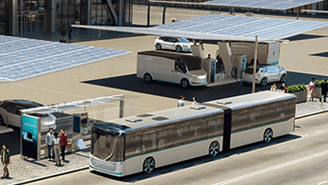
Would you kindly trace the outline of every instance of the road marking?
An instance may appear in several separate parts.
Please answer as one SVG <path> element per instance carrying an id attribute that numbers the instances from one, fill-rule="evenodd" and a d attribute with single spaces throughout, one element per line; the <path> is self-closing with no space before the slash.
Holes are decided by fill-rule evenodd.
<path id="1" fill-rule="evenodd" d="M 328 181 L 324 181 L 320 183 L 317 184 L 319 185 L 323 184 L 328 182 Z"/>
<path id="2" fill-rule="evenodd" d="M 303 135 L 302 138 L 305 137 L 309 136 L 309 134 L 305 134 L 307 135 Z"/>
<path id="3" fill-rule="evenodd" d="M 317 131 L 316 133 L 320 133 L 324 131 L 325 130 L 319 130 L 321 131 Z"/>
<path id="4" fill-rule="evenodd" d="M 259 175 L 272 171 L 280 169 L 286 167 L 302 162 L 319 157 L 323 156 L 328 154 L 328 150 L 318 153 L 305 157 L 288 162 L 278 165 L 272 167 L 257 171 L 247 174 L 224 181 L 214 184 L 212 185 L 224 185 L 239 181 L 244 179 L 258 175 Z"/>

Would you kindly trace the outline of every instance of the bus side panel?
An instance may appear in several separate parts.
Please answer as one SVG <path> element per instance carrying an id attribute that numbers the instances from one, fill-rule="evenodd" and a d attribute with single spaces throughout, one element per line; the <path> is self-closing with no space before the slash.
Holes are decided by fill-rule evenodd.
<path id="1" fill-rule="evenodd" d="M 294 118 L 290 118 L 289 120 L 272 124 L 271 125 L 267 125 L 260 127 L 252 129 L 234 133 L 231 136 L 231 143 L 230 148 L 234 148 L 263 140 L 263 136 L 264 132 L 267 128 L 271 128 L 273 132 L 273 137 L 276 137 L 281 136 L 293 131 L 294 123 Z"/>
<path id="2" fill-rule="evenodd" d="M 222 136 L 219 137 L 205 140 L 172 148 L 159 151 L 143 155 L 134 157 L 126 160 L 125 162 L 124 171 L 124 175 L 127 175 L 140 172 L 142 171 L 142 166 L 145 159 L 149 157 L 153 157 L 155 160 L 155 168 L 161 167 L 167 165 L 175 163 L 194 158 L 206 155 L 209 153 L 209 147 L 212 141 L 218 141 L 220 145 L 220 151 L 222 151 Z"/>

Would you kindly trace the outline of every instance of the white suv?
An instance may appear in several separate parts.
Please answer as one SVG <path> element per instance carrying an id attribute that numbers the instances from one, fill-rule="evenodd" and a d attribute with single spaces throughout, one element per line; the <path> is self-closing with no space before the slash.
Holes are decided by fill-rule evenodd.
<path id="1" fill-rule="evenodd" d="M 188 39 L 180 37 L 157 37 L 154 44 L 157 51 L 158 50 L 165 49 L 170 50 L 174 50 L 178 52 L 184 52 L 182 51 L 191 52 L 191 45 L 193 45 L 193 43 L 188 40 Z"/>
<path id="2" fill-rule="evenodd" d="M 267 65 L 265 66 L 261 66 L 257 67 L 256 71 L 255 82 L 256 84 L 260 84 L 263 86 L 264 86 L 268 83 L 272 82 L 276 82 L 280 81 L 284 83 L 287 79 L 287 71 L 286 71 L 281 67 L 277 65 Z M 244 83 L 252 83 L 253 81 L 253 66 L 250 66 L 246 68 L 246 69 L 242 74 L 242 76 L 241 81 Z"/>

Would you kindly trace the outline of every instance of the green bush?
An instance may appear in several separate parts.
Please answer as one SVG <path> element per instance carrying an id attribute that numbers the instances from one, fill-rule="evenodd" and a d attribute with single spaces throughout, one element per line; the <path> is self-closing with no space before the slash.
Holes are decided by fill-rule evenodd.
<path id="1" fill-rule="evenodd" d="M 211 14 L 218 14 L 218 13 L 213 11 L 211 12 L 209 13 Z"/>
<path id="2" fill-rule="evenodd" d="M 304 91 L 306 88 L 305 84 L 300 84 L 296 85 L 292 85 L 287 87 L 287 91 L 288 93 L 292 93 L 302 91 Z"/>
<path id="3" fill-rule="evenodd" d="M 325 81 L 324 80 L 320 80 L 319 82 L 319 80 L 315 80 L 315 86 L 317 87 L 321 87 L 321 83 Z"/>

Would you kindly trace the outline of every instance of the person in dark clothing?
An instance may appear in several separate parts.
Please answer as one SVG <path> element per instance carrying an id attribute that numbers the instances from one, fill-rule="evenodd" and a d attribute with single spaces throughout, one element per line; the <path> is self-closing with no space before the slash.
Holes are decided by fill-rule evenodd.
<path id="1" fill-rule="evenodd" d="M 8 165 L 11 164 L 10 154 L 9 150 L 6 145 L 4 145 L 2 146 L 1 155 L 1 161 L 3 165 L 3 174 L 1 178 L 2 179 L 9 176 L 9 174 Z"/>
<path id="2" fill-rule="evenodd" d="M 68 37 L 69 41 L 70 43 L 72 39 L 73 41 L 72 34 L 72 28 L 70 26 L 68 34 L 69 39 Z"/>
<path id="3" fill-rule="evenodd" d="M 326 102 L 327 90 L 328 87 L 326 86 L 328 86 L 327 79 L 326 77 L 324 80 L 325 81 L 321 83 L 322 95 L 324 96 L 323 101 Z"/>
<path id="4" fill-rule="evenodd" d="M 65 150 L 67 146 L 67 136 L 65 132 L 65 128 L 62 128 L 61 131 L 60 137 L 61 147 L 62 161 L 65 161 Z"/>

